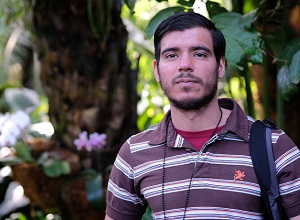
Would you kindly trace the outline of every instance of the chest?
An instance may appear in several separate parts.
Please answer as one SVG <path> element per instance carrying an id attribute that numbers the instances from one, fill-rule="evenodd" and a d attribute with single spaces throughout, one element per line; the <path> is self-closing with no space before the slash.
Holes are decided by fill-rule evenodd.
<path id="1" fill-rule="evenodd" d="M 249 155 L 249 148 L 248 143 L 239 143 L 237 146 L 235 143 L 225 142 L 220 147 L 217 143 L 207 146 L 203 152 L 188 151 L 184 147 L 180 149 L 168 149 L 165 159 L 161 158 L 147 162 L 147 166 L 139 166 L 139 175 L 136 179 L 136 186 L 140 187 L 140 192 L 147 201 L 154 212 L 160 212 L 162 209 L 162 197 L 164 197 L 167 209 L 179 209 L 185 207 L 185 202 L 188 192 L 190 193 L 188 207 L 210 207 L 237 208 L 242 210 L 249 209 L 259 209 L 260 195 L 260 190 L 253 168 L 251 158 Z"/>

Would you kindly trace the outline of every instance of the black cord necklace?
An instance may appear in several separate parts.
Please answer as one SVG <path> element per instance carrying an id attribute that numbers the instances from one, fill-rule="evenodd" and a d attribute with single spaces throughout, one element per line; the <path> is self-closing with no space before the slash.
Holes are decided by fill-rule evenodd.
<path id="1" fill-rule="evenodd" d="M 165 185 L 165 179 L 166 161 L 167 142 L 168 129 L 171 118 L 170 116 L 169 119 L 167 121 L 165 131 L 164 149 L 163 164 L 162 183 L 162 205 L 164 217 L 165 220 L 167 219 L 166 216 L 165 197 L 164 189 Z M 190 179 L 187 193 L 184 210 L 183 219 L 184 220 L 186 216 L 186 212 L 188 205 L 190 194 L 191 188 L 191 184 L 194 176 L 195 168 L 197 166 L 194 166 Z M 220 124 L 222 119 L 223 113 L 220 107 L 219 106 L 220 114 L 221 112 L 220 117 L 218 122 L 217 125 L 212 133 L 212 134 L 209 139 L 211 139 L 215 134 Z"/>

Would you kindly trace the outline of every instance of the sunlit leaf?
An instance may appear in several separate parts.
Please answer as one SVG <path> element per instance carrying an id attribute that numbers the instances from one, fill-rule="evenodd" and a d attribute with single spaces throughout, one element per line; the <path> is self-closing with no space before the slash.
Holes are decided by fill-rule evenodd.
<path id="1" fill-rule="evenodd" d="M 290 78 L 292 83 L 297 84 L 299 83 L 300 75 L 300 51 L 296 52 L 298 53 L 295 53 L 292 59 L 292 61 L 290 67 Z"/>
<path id="2" fill-rule="evenodd" d="M 288 66 L 285 65 L 280 68 L 280 69 L 277 76 L 278 86 L 281 92 L 284 99 L 288 101 L 298 90 L 297 86 L 290 81 L 289 74 L 289 70 Z"/>

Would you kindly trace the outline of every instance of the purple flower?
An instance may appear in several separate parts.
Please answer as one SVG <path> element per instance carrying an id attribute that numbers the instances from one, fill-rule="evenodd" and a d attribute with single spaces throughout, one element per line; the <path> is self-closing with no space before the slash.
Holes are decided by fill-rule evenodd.
<path id="1" fill-rule="evenodd" d="M 91 151 L 97 149 L 101 149 L 105 146 L 106 142 L 106 138 L 107 138 L 106 134 L 100 134 L 96 132 L 93 133 L 89 135 L 89 139 L 86 131 L 84 131 L 79 134 L 79 138 L 74 141 L 75 147 L 76 145 L 77 150 L 81 151 L 82 150 Z"/>
<path id="2" fill-rule="evenodd" d="M 88 146 L 89 141 L 88 138 L 87 133 L 88 132 L 84 131 L 79 134 L 79 138 L 74 141 L 74 143 L 77 148 L 77 150 L 84 150 L 84 149 L 89 151 Z"/>
<path id="3" fill-rule="evenodd" d="M 105 134 L 98 134 L 97 132 L 93 132 L 95 133 L 90 134 L 89 139 L 89 145 L 90 145 L 92 149 L 101 149 L 105 146 L 106 142 L 107 135 Z"/>

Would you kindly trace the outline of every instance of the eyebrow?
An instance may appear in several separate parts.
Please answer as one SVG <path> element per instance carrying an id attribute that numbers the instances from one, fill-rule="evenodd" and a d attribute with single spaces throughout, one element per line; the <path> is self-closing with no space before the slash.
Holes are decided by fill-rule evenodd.
<path id="1" fill-rule="evenodd" d="M 212 53 L 210 49 L 204 46 L 193 46 L 188 49 L 191 51 L 202 50 L 207 52 Z M 177 47 L 170 47 L 165 49 L 160 53 L 163 54 L 171 51 L 174 52 L 181 50 Z"/>

